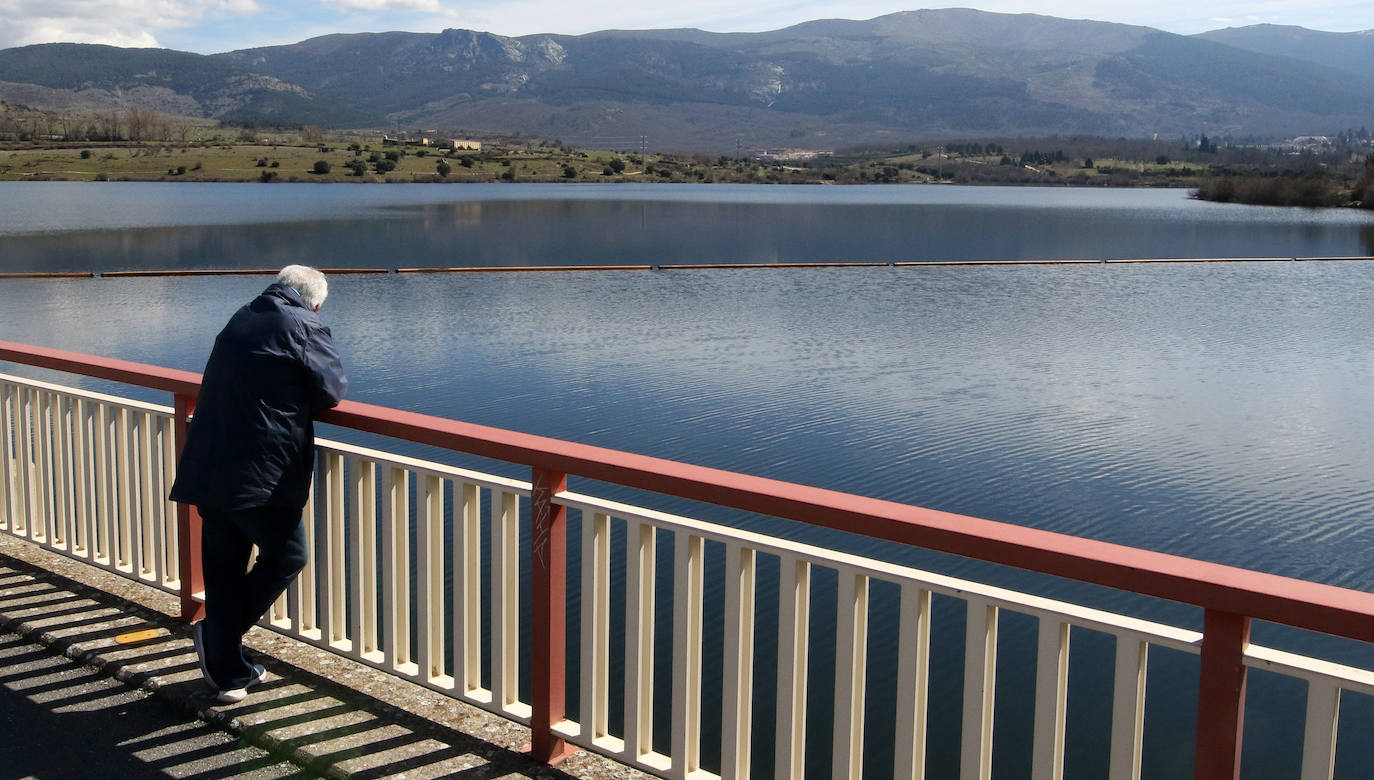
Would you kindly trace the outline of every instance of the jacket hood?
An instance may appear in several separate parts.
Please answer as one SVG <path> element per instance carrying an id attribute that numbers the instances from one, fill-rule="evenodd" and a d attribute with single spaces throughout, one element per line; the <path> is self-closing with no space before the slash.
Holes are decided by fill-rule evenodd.
<path id="1" fill-rule="evenodd" d="M 299 291 L 292 287 L 278 282 L 274 282 L 263 291 L 262 296 L 270 296 L 279 298 L 291 305 L 309 310 L 313 310 L 304 300 Z"/>

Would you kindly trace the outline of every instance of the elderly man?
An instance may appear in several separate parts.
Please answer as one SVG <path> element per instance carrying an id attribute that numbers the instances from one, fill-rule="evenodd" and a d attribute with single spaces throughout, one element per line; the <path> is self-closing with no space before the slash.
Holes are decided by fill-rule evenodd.
<path id="1" fill-rule="evenodd" d="M 248 687 L 261 681 L 265 671 L 244 656 L 241 638 L 257 622 L 306 563 L 306 541 L 302 513 L 310 489 L 314 463 L 313 416 L 338 404 L 348 385 L 329 330 L 316 315 L 327 295 L 327 282 L 321 271 L 293 264 L 282 269 L 275 282 L 234 314 L 214 342 L 171 494 L 172 500 L 195 505 L 201 514 L 206 617 L 192 627 L 203 676 L 226 704 L 244 700 Z M 248 564 L 253 544 L 260 551 L 250 570 Z"/>

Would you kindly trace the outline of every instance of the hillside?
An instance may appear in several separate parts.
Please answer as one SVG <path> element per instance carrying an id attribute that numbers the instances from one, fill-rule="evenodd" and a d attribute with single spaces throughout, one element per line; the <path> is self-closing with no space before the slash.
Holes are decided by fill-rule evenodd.
<path id="1" fill-rule="evenodd" d="M 361 127 L 440 128 L 456 132 L 534 135 L 595 147 L 635 148 L 645 136 L 655 148 L 724 151 L 743 146 L 831 147 L 923 137 L 1085 134 L 1136 137 L 1196 134 L 1266 136 L 1317 133 L 1374 123 L 1374 58 L 1357 56 L 1370 38 L 1340 38 L 1343 47 L 1322 45 L 1338 34 L 1309 32 L 1312 44 L 1281 45 L 1251 31 L 1240 44 L 1225 39 L 1233 32 L 1184 37 L 1138 26 L 961 10 L 902 12 L 865 21 L 820 20 L 766 33 L 709 33 L 697 30 L 607 31 L 578 36 L 548 35 L 509 37 L 467 30 L 330 35 L 293 44 L 209 55 L 71 45 L 34 46 L 0 51 L 0 99 L 94 100 L 109 104 L 135 104 L 192 116 Z"/>
<path id="2" fill-rule="evenodd" d="M 1347 73 L 1361 79 L 1367 83 L 1374 82 L 1374 30 L 1344 33 L 1323 32 L 1297 27 L 1265 24 L 1211 31 L 1194 37 L 1204 39 L 1252 52 L 1281 56 L 1312 63 Z"/>

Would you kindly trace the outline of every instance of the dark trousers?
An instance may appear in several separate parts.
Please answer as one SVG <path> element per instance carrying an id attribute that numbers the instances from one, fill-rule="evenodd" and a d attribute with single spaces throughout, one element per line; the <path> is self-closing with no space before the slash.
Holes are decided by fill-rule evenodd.
<path id="1" fill-rule="evenodd" d="M 202 510 L 202 554 L 206 617 L 202 628 L 205 660 L 210 676 L 221 689 L 243 688 L 254 676 L 254 669 L 243 653 L 242 637 L 267 611 L 307 562 L 306 540 L 301 507 L 258 507 L 225 513 Z M 254 544 L 258 546 L 258 555 L 250 570 L 249 558 Z"/>

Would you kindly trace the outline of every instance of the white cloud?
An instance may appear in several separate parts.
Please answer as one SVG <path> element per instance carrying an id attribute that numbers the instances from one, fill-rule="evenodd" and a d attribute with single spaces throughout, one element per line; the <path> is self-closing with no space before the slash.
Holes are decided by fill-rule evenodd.
<path id="1" fill-rule="evenodd" d="M 343 8 L 377 12 L 432 13 L 444 13 L 444 5 L 438 0 L 321 0 L 325 5 Z"/>
<path id="2" fill-rule="evenodd" d="M 189 27 L 204 21 L 211 13 L 242 15 L 256 12 L 259 8 L 256 0 L 98 0 L 0 0 L 0 48 L 50 42 L 73 42 L 145 47 L 159 46 L 157 36 L 160 31 Z"/>

